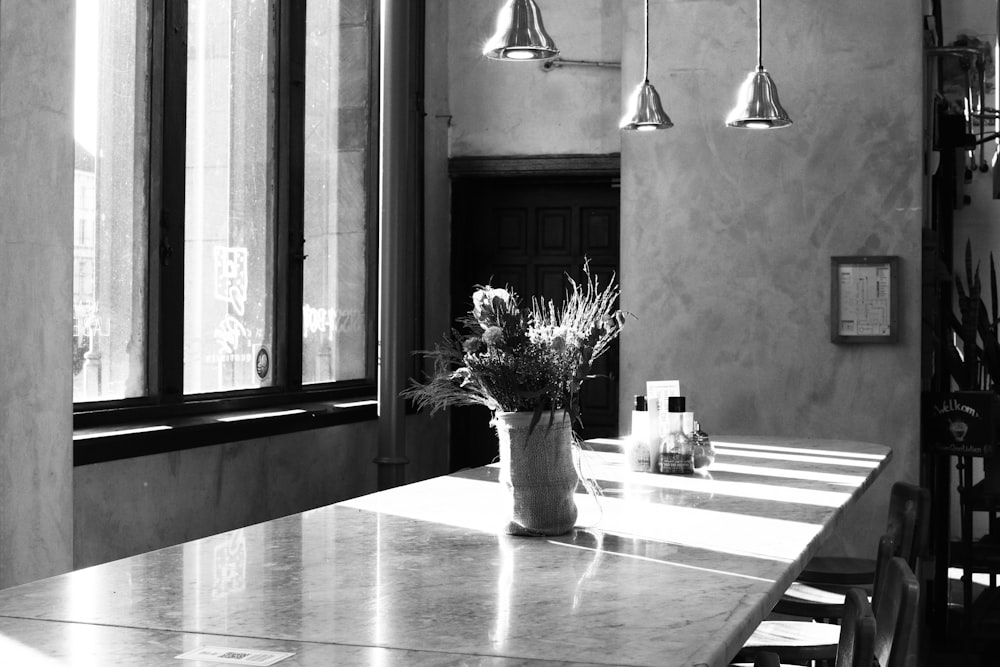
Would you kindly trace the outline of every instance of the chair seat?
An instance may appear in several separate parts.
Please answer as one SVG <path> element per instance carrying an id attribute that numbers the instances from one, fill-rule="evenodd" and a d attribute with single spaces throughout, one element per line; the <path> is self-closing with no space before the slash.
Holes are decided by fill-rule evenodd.
<path id="1" fill-rule="evenodd" d="M 842 617 L 845 598 L 846 588 L 835 587 L 814 586 L 799 582 L 793 582 L 773 609 L 774 613 L 784 615 L 795 616 L 813 619 L 834 620 Z M 871 591 L 866 591 L 870 597 Z"/>
<path id="2" fill-rule="evenodd" d="M 754 660 L 757 653 L 764 651 L 778 654 L 782 660 L 789 661 L 812 660 L 831 660 L 835 658 L 840 635 L 840 625 L 805 621 L 781 621 L 775 620 L 761 622 L 733 660 L 737 662 Z"/>
<path id="3" fill-rule="evenodd" d="M 834 589 L 814 586 L 799 582 L 793 582 L 785 592 L 783 596 L 791 600 L 798 602 L 828 605 L 843 605 L 846 597 L 846 590 L 842 592 Z"/>
<path id="4" fill-rule="evenodd" d="M 875 560 L 866 558 L 838 557 L 821 557 L 813 557 L 807 564 L 806 569 L 798 576 L 798 581 L 813 584 L 827 584 L 847 586 L 865 585 L 873 583 L 875 568 Z"/>

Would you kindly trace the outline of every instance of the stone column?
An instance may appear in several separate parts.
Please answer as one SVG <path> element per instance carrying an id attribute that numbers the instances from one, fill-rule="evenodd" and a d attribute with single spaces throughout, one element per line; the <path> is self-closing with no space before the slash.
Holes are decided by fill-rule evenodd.
<path id="1" fill-rule="evenodd" d="M 0 156 L 0 202 L 0 335 L 0 588 L 67 571 L 72 568 L 72 318 L 73 140 L 72 105 L 73 86 L 74 8 L 73 0 L 0 1 Z"/>

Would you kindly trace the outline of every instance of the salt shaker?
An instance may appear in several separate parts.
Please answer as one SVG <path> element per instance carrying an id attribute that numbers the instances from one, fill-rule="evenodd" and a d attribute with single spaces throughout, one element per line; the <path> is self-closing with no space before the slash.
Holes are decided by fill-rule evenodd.
<path id="1" fill-rule="evenodd" d="M 698 421 L 694 421 L 693 426 L 693 431 L 691 436 L 693 459 L 693 466 L 694 470 L 703 471 L 708 469 L 714 462 L 716 455 L 714 448 L 707 433 L 702 430 Z"/>

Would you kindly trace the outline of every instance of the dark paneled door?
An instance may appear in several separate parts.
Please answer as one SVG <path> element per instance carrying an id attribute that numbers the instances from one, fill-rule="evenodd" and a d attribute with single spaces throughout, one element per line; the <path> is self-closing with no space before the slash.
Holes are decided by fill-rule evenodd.
<path id="1" fill-rule="evenodd" d="M 499 177 L 455 180 L 453 187 L 452 311 L 456 317 L 470 311 L 472 286 L 482 284 L 512 288 L 525 304 L 535 294 L 561 304 L 568 286 L 567 275 L 582 282 L 584 258 L 589 259 L 590 271 L 605 286 L 619 266 L 619 191 L 608 178 L 572 182 L 534 178 Z M 618 435 L 618 351 L 617 344 L 597 361 L 593 370 L 599 377 L 588 380 L 580 397 L 585 439 Z M 496 436 L 489 426 L 489 411 L 484 408 L 452 409 L 452 469 L 489 463 L 497 454 Z"/>

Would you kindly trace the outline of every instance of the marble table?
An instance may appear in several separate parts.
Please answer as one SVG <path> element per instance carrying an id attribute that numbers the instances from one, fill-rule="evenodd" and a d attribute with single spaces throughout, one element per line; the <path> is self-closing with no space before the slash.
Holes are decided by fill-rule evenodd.
<path id="1" fill-rule="evenodd" d="M 175 666 L 221 664 L 174 657 L 203 647 L 293 653 L 277 665 L 615 665 L 724 666 L 851 505 L 886 465 L 892 452 L 886 447 L 868 443 L 756 437 L 716 437 L 718 458 L 707 475 L 672 476 L 627 472 L 616 441 L 596 441 L 583 457 L 583 470 L 598 482 L 604 495 L 577 494 L 580 516 L 575 531 L 556 538 L 511 537 L 499 533 L 497 468 L 487 467 L 464 471 L 0 591 L 0 663 L 15 665 Z"/>

